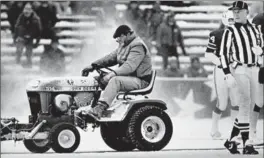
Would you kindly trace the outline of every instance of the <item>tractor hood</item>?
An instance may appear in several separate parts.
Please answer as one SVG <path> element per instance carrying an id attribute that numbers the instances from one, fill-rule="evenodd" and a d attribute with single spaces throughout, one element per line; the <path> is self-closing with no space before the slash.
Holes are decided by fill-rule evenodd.
<path id="1" fill-rule="evenodd" d="M 48 78 L 36 79 L 29 82 L 27 86 L 27 91 L 39 91 L 58 92 L 77 91 L 96 91 L 99 89 L 99 85 L 97 81 L 92 77 L 81 77 L 77 76 L 79 77 L 56 77 Z"/>

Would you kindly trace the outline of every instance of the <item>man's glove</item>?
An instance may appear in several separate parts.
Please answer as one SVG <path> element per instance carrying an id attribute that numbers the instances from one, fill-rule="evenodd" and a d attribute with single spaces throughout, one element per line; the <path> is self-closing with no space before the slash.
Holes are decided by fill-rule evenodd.
<path id="1" fill-rule="evenodd" d="M 82 70 L 82 76 L 88 76 L 89 72 L 92 72 L 94 69 L 92 65 L 90 65 L 88 66 Z"/>
<path id="2" fill-rule="evenodd" d="M 230 88 L 234 88 L 237 84 L 236 80 L 235 79 L 231 74 L 229 74 L 225 75 L 225 78 L 224 78 L 226 82 L 228 87 Z"/>
<path id="3" fill-rule="evenodd" d="M 261 47 L 257 46 L 253 47 L 252 46 L 252 50 L 255 55 L 262 55 L 263 51 Z"/>

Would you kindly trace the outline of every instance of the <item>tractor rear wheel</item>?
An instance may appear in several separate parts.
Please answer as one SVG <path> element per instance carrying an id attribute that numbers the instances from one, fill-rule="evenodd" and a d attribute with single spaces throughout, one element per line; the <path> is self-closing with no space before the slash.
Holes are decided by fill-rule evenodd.
<path id="1" fill-rule="evenodd" d="M 158 107 L 154 106 L 145 106 L 138 109 L 133 113 L 131 118 L 129 119 L 128 128 L 128 134 L 132 142 L 139 150 L 146 151 L 155 151 L 163 149 L 169 142 L 172 136 L 173 130 L 173 128 L 171 120 L 167 113 Z"/>
<path id="2" fill-rule="evenodd" d="M 100 127 L 101 133 L 101 135 L 105 143 L 111 148 L 117 151 L 133 151 L 131 150 L 135 149 L 135 145 L 133 145 L 131 141 L 127 136 L 127 132 L 128 128 L 127 127 L 127 123 L 126 125 L 123 123 L 102 123 Z"/>

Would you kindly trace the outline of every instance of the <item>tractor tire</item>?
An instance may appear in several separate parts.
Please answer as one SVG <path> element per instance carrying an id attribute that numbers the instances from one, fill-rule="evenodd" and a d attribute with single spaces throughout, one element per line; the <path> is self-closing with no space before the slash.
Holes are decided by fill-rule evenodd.
<path id="1" fill-rule="evenodd" d="M 30 152 L 35 153 L 44 153 L 46 152 L 51 148 L 50 145 L 49 139 L 45 140 L 37 140 L 29 139 L 25 139 L 23 142 L 25 146 Z"/>
<path id="2" fill-rule="evenodd" d="M 80 134 L 78 130 L 74 125 L 67 123 L 62 123 L 55 125 L 51 130 L 51 134 L 52 148 L 55 152 L 60 153 L 71 153 L 75 151 L 78 147 L 80 143 Z"/>
<path id="3" fill-rule="evenodd" d="M 145 106 L 138 109 L 134 112 L 129 120 L 128 127 L 128 135 L 132 142 L 139 150 L 144 151 L 157 151 L 163 149 L 169 142 L 172 136 L 173 132 L 173 126 L 170 118 L 167 113 L 158 107 L 154 106 Z"/>
<path id="4" fill-rule="evenodd" d="M 102 138 L 107 145 L 111 148 L 117 151 L 131 151 L 136 148 L 135 147 L 135 146 L 127 136 L 127 132 L 128 128 L 126 123 L 126 125 L 123 123 L 102 123 L 100 127 L 101 134 Z"/>

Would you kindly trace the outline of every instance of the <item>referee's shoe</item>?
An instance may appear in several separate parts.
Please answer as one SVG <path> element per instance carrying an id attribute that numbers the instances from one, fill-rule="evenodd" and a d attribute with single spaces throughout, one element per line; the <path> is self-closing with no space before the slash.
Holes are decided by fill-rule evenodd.
<path id="1" fill-rule="evenodd" d="M 243 154 L 246 155 L 257 155 L 260 153 L 254 149 L 253 145 L 246 145 L 243 149 Z"/>
<path id="2" fill-rule="evenodd" d="M 231 154 L 240 154 L 240 153 L 237 148 L 237 143 L 234 141 L 225 140 L 227 141 L 224 143 L 224 146 L 228 149 Z"/>
<path id="3" fill-rule="evenodd" d="M 247 140 L 245 143 L 245 145 L 243 149 L 243 154 L 248 155 L 255 155 L 259 154 L 259 152 L 255 150 L 253 144 L 252 146 L 253 142 L 252 140 Z"/>

